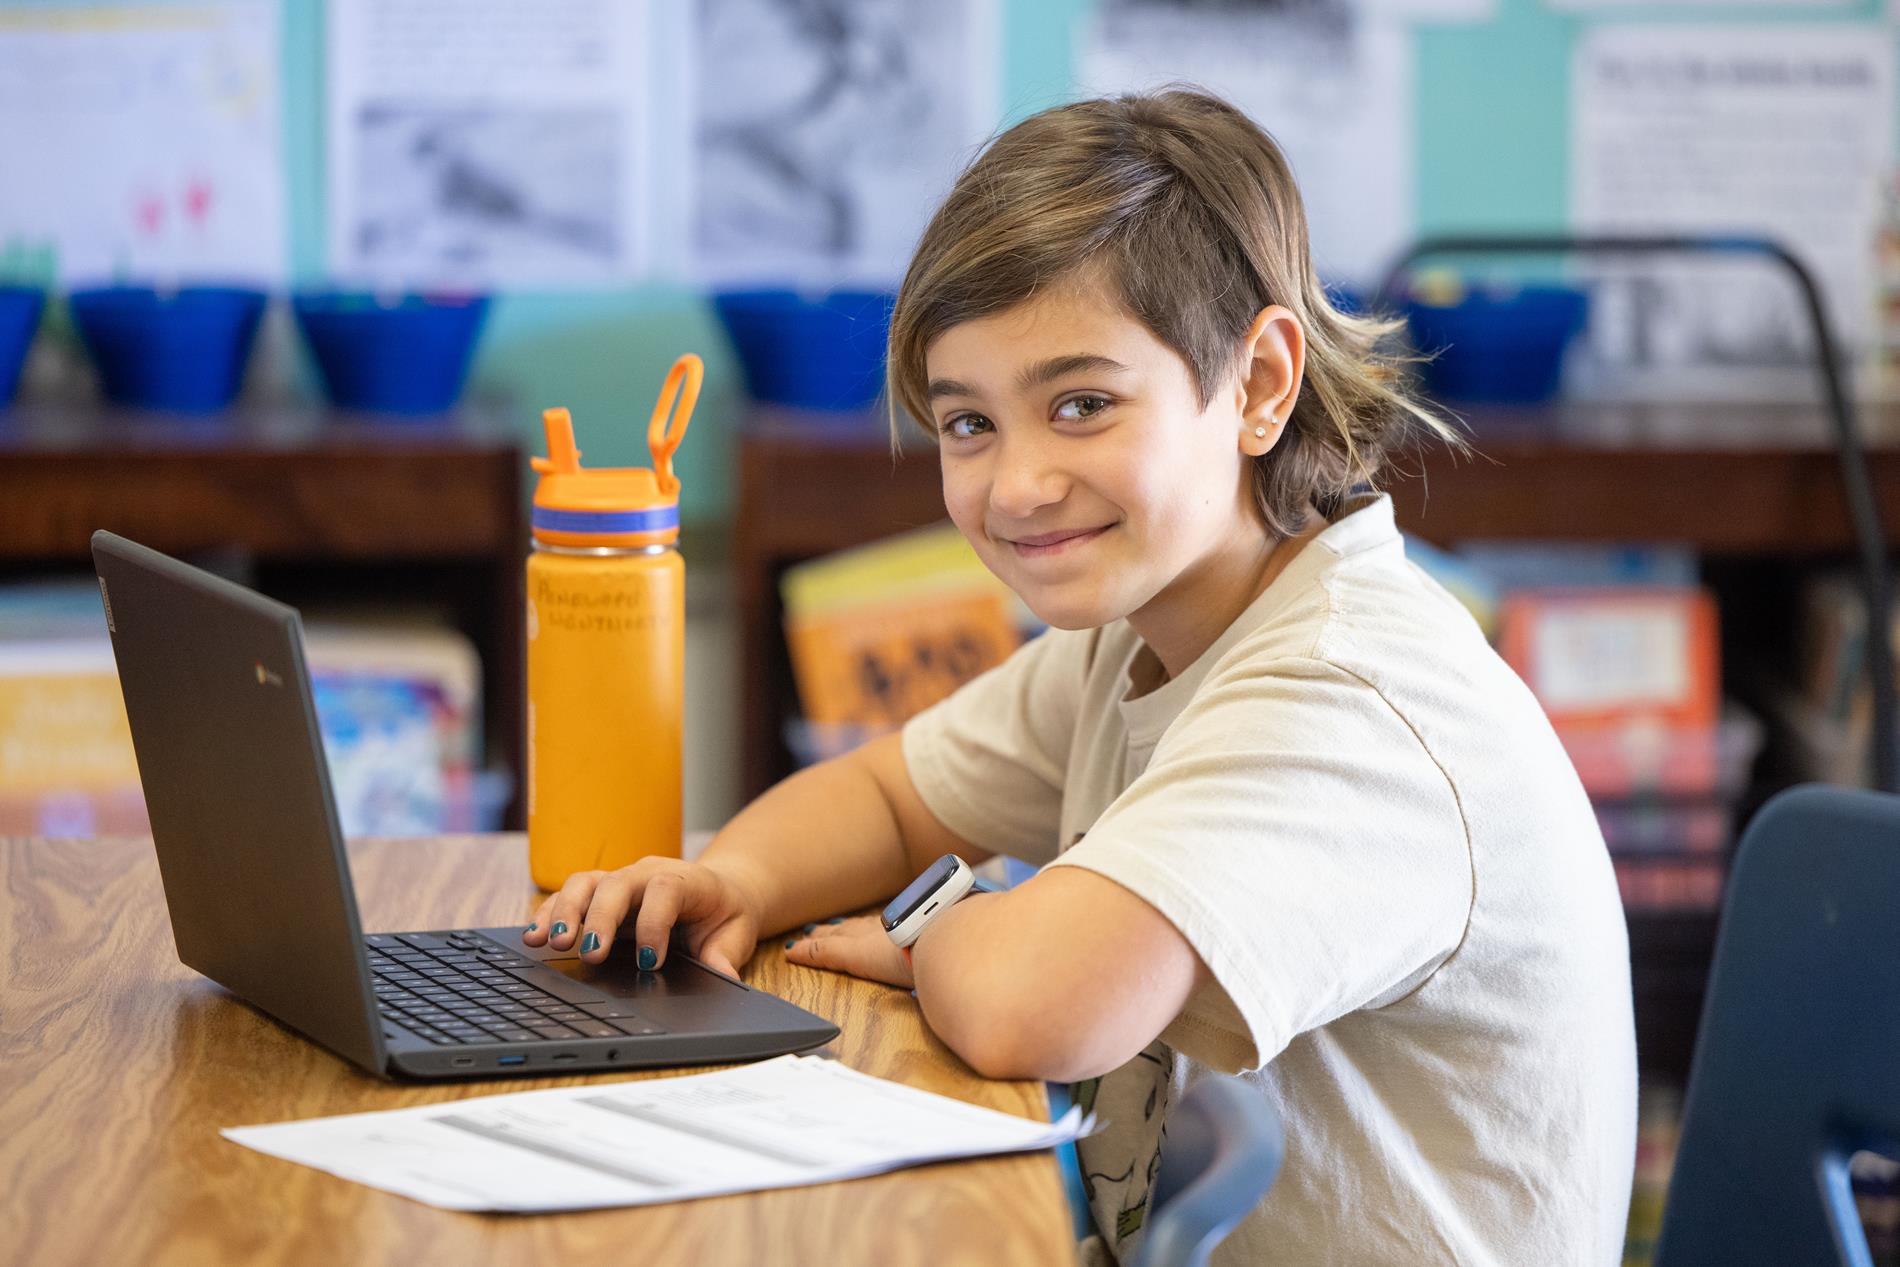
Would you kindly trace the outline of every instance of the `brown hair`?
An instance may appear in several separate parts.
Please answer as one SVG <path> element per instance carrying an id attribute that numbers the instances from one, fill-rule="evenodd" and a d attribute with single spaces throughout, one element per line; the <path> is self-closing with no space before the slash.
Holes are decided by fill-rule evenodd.
<path id="1" fill-rule="evenodd" d="M 906 273 L 892 317 L 887 369 L 893 445 L 897 445 L 899 407 L 935 437 L 926 390 L 926 350 L 935 338 L 960 323 L 1004 311 L 1086 267 L 1103 268 L 1131 314 L 1185 359 L 1196 380 L 1203 409 L 1234 368 L 1242 337 L 1262 309 L 1277 302 L 1293 312 L 1305 334 L 1304 384 L 1281 440 L 1254 464 L 1254 496 L 1269 528 L 1283 535 L 1300 530 L 1309 503 L 1330 517 L 1351 489 L 1374 479 L 1390 454 L 1416 426 L 1460 445 L 1454 426 L 1419 404 L 1408 386 L 1411 357 L 1380 346 L 1403 322 L 1345 314 L 1330 302 L 1312 266 L 1302 201 L 1282 151 L 1265 131 L 1227 102 L 1199 90 L 1173 89 L 1155 94 L 1088 100 L 1042 111 L 1007 130 L 967 167 L 928 225 Z"/>

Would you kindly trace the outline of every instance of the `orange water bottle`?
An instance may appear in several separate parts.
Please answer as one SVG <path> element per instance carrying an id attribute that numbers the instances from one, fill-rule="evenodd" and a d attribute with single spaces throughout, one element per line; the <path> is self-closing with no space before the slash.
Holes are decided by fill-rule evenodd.
<path id="1" fill-rule="evenodd" d="M 671 465 L 698 396 L 703 370 L 699 357 L 688 354 L 676 360 L 662 388 L 647 430 L 655 468 L 581 468 L 567 409 L 544 411 L 549 456 L 531 463 L 540 474 L 532 509 L 533 552 L 527 562 L 527 813 L 531 876 L 542 889 L 555 889 L 575 870 L 619 868 L 648 855 L 679 857 L 681 848 L 684 606 L 684 564 L 677 550 L 679 484 Z"/>

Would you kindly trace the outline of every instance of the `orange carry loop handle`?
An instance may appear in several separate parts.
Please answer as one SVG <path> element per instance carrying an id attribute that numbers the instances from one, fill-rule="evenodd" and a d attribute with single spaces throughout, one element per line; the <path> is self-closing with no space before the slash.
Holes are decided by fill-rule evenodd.
<path id="1" fill-rule="evenodd" d="M 672 459 L 690 422 L 703 380 L 703 361 L 696 355 L 688 353 L 678 358 L 671 368 L 662 386 L 649 422 L 648 439 L 662 493 L 677 497 L 680 485 L 672 470 Z M 673 426 L 668 427 L 670 412 Z"/>

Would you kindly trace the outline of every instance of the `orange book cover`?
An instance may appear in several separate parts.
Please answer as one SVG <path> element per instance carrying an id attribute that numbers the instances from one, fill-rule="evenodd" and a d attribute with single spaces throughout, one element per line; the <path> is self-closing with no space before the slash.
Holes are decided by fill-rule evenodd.
<path id="1" fill-rule="evenodd" d="M 1531 688 L 1557 727 L 1586 727 L 1644 720 L 1675 728 L 1713 727 L 1720 712 L 1718 621 L 1714 598 L 1702 589 L 1670 587 L 1518 592 L 1506 597 L 1501 615 L 1500 652 Z"/>
<path id="2" fill-rule="evenodd" d="M 953 692 L 957 687 L 1005 659 L 1022 641 L 1006 602 L 992 592 L 963 590 L 895 603 L 838 609 L 813 617 L 787 618 L 787 638 L 800 704 L 808 721 L 825 724 L 844 723 L 879 728 L 895 726 Z"/>

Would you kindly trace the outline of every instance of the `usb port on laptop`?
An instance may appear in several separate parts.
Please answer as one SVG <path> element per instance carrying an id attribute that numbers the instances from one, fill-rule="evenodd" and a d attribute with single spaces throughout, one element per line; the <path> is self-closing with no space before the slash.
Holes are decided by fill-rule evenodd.
<path id="1" fill-rule="evenodd" d="M 525 1055 L 512 1055 L 508 1056 L 502 1056 L 497 1058 L 497 1065 L 520 1065 L 524 1063 L 526 1059 Z"/>

